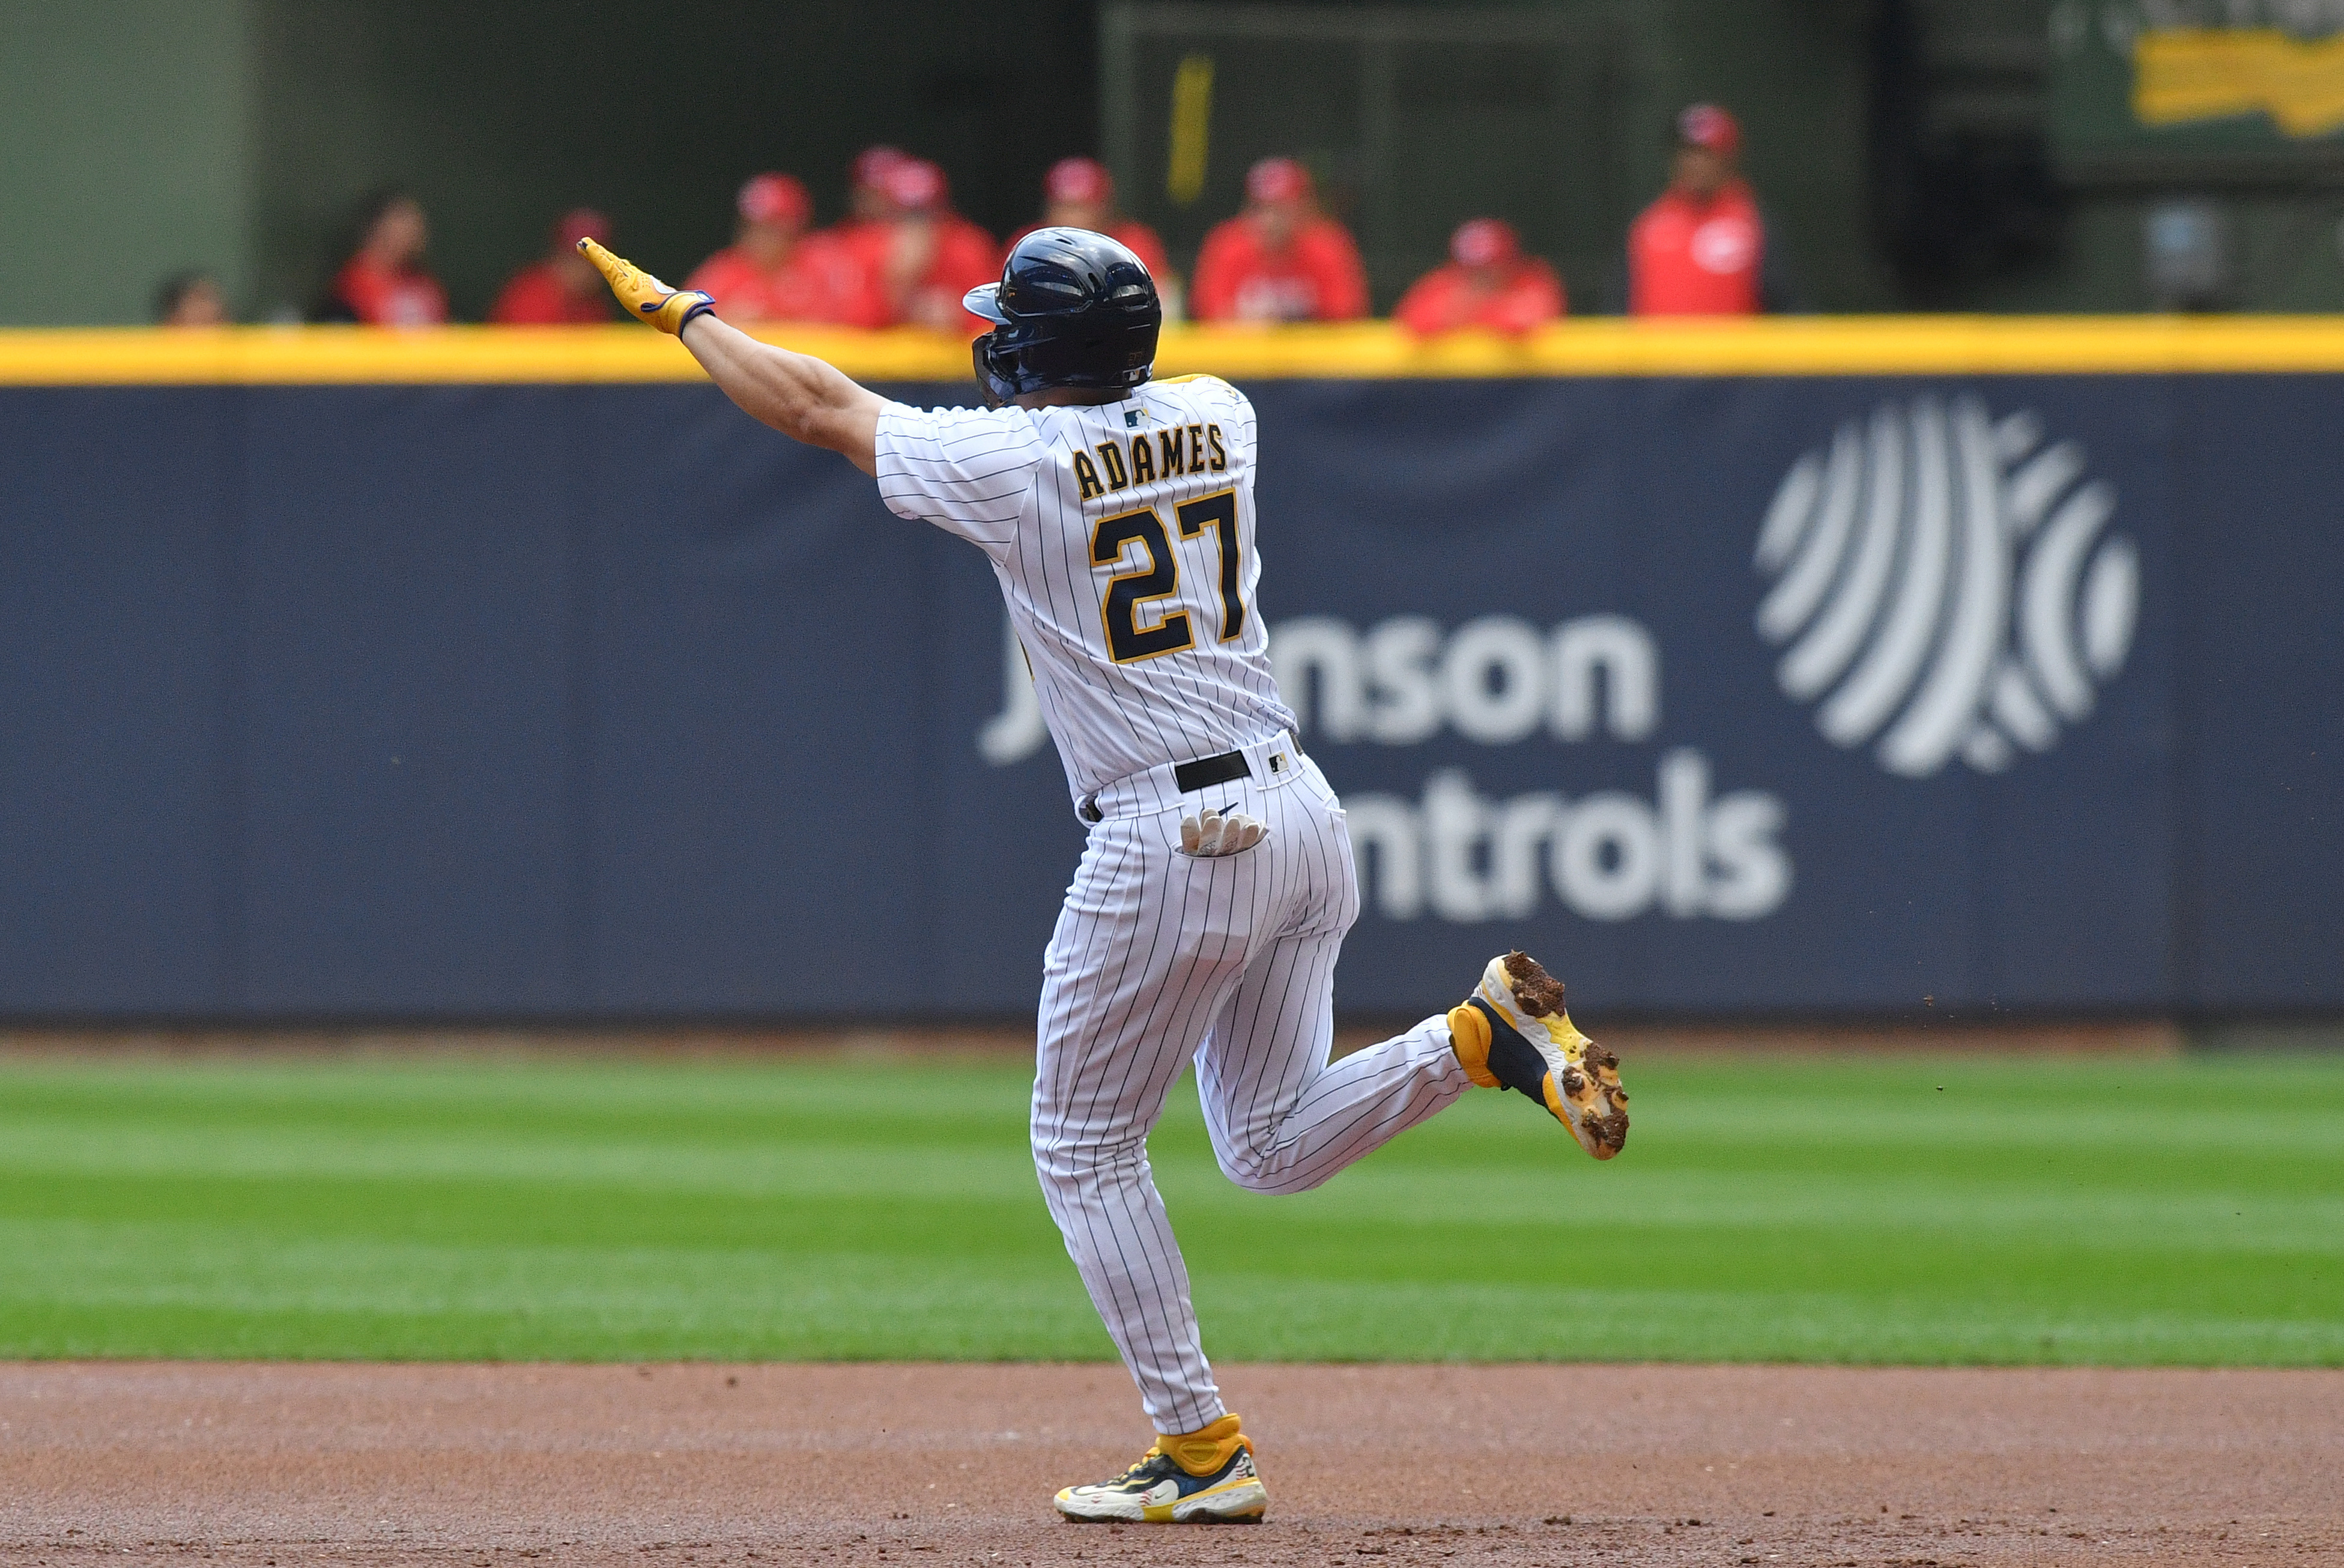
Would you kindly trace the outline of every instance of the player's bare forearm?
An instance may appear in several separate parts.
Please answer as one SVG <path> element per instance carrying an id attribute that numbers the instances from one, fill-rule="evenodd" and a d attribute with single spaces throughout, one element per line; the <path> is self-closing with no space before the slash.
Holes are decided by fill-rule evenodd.
<path id="1" fill-rule="evenodd" d="M 715 317 L 713 298 L 704 291 L 672 288 L 589 238 L 579 241 L 579 250 L 598 269 L 628 315 L 679 338 L 726 394 L 750 415 L 800 441 L 842 453 L 867 474 L 875 474 L 875 432 L 882 400 L 822 360 L 757 341 Z"/>
<path id="2" fill-rule="evenodd" d="M 709 313 L 693 318 L 679 338 L 721 389 L 746 413 L 796 440 L 842 453 L 866 473 L 875 473 L 875 431 L 883 400 L 821 359 L 758 341 Z"/>

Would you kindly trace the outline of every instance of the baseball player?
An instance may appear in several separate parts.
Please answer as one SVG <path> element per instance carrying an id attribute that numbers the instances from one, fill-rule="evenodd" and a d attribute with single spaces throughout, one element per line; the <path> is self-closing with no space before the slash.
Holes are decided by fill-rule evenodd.
<path id="1" fill-rule="evenodd" d="M 1620 1152 L 1629 1126 L 1615 1057 L 1578 1033 L 1562 1009 L 1562 986 L 1520 952 L 1492 959 L 1465 1002 L 1372 1047 L 1330 1062 L 1333 969 L 1360 902 L 1343 812 L 1326 778 L 1293 741 L 1296 721 L 1273 683 L 1258 592 L 1255 411 L 1243 393 L 1208 376 L 1150 379 L 1162 312 L 1149 272 L 1122 244 L 1091 231 L 1051 227 L 1024 238 L 1006 258 L 1001 281 L 969 291 L 965 308 L 996 325 L 973 345 L 985 409 L 920 410 L 882 399 L 821 360 L 756 341 L 717 318 L 705 294 L 673 290 L 589 240 L 581 244 L 629 313 L 676 336 L 743 410 L 795 440 L 837 451 L 874 478 L 888 508 L 968 540 L 992 562 L 1089 837 L 1046 956 L 1030 1131 L 1041 1185 L 1074 1262 L 1138 1388 L 1157 1443 L 1119 1477 L 1060 1491 L 1055 1506 L 1073 1521 L 1258 1521 L 1268 1496 L 1238 1417 L 1226 1410 L 1202 1348 L 1185 1266 L 1150 1172 L 1146 1142 L 1184 1065 L 1193 1060 L 1217 1161 L 1239 1186 L 1265 1193 L 1308 1190 L 1478 1086 L 1514 1088 L 1540 1104 L 1600 1160 Z"/>

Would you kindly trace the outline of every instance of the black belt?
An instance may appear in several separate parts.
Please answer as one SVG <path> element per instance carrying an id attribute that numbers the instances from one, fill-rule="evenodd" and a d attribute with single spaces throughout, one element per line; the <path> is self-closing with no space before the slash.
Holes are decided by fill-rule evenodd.
<path id="1" fill-rule="evenodd" d="M 1189 793 L 1204 789 L 1217 784 L 1249 776 L 1249 770 L 1243 753 L 1233 751 L 1215 756 L 1176 764 L 1173 776 L 1180 793 Z"/>
<path id="2" fill-rule="evenodd" d="M 1215 756 L 1176 764 L 1174 770 L 1175 783 L 1181 793 L 1191 793 L 1226 781 L 1250 777 L 1250 771 L 1242 753 L 1234 751 Z M 1085 822 L 1095 823 L 1102 820 L 1094 794 L 1084 798 L 1078 808 L 1078 814 Z M 1272 759 L 1272 771 L 1283 770 L 1285 757 L 1282 754 Z"/>

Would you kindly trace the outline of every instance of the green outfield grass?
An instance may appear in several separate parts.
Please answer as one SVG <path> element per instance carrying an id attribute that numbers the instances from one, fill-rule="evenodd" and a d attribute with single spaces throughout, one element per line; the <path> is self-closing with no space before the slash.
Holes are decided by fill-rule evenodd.
<path id="1" fill-rule="evenodd" d="M 0 1355 L 416 1359 L 1109 1358 L 1112 1353 L 1045 1212 L 1025 1151 L 1026 1068 L 961 1062 L 458 1058 L 123 1060 L 0 1057 Z M 1315 1194 L 1273 1199 L 1243 1193 L 1217 1176 L 1187 1083 L 1154 1143 L 1155 1166 L 1187 1250 L 1210 1350 L 1222 1359 L 1635 1359 L 2344 1365 L 2344 1059 L 2217 1057 L 2173 1060 L 1632 1060 L 1635 1130 L 1623 1158 L 1598 1168 L 1520 1098 L 1481 1091 Z"/>

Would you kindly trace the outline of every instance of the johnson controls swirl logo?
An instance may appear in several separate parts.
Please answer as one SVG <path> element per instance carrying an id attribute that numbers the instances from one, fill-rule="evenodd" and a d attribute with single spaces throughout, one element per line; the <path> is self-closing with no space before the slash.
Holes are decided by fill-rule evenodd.
<path id="1" fill-rule="evenodd" d="M 1842 426 L 1828 450 L 1806 453 L 1784 480 L 1760 531 L 1754 563 L 1773 581 L 1756 613 L 1760 634 L 1783 650 L 1775 674 L 1783 693 L 1814 709 L 1818 731 L 1841 748 L 1872 745 L 1880 766 L 1901 776 L 1929 777 L 1957 756 L 1982 772 L 2006 769 L 2019 751 L 2045 752 L 2093 709 L 2096 689 L 2120 672 L 2132 641 L 2139 602 L 2139 553 L 2129 537 L 2107 531 L 2117 497 L 2109 484 L 2085 477 L 2085 452 L 2071 440 L 2043 445 L 2041 421 L 2025 411 L 1991 422 L 1982 403 L 1921 399 Z"/>

